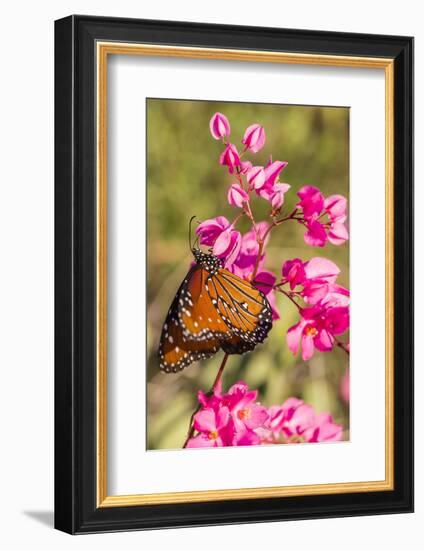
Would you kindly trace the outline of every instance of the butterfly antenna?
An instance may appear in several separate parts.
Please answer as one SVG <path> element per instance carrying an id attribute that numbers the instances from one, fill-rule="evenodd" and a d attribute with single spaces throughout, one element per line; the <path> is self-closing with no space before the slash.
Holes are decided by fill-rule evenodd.
<path id="1" fill-rule="evenodd" d="M 193 246 L 191 240 L 191 233 L 192 223 L 196 216 L 192 216 L 189 222 L 189 229 L 188 238 L 190 250 L 192 251 L 194 248 L 195 242 Z"/>

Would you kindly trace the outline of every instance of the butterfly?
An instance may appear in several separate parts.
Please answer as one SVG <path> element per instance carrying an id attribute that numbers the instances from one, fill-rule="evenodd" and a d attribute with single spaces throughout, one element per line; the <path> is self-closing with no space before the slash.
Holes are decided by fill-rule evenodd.
<path id="1" fill-rule="evenodd" d="M 211 357 L 220 349 L 229 354 L 243 354 L 252 350 L 266 338 L 272 326 L 272 311 L 266 296 L 248 281 L 239 277 L 223 267 L 223 261 L 210 252 L 206 253 L 197 248 L 191 247 L 195 262 L 187 274 L 179 288 L 172 303 L 163 326 L 158 351 L 160 369 L 167 373 L 179 371 L 196 361 Z"/>

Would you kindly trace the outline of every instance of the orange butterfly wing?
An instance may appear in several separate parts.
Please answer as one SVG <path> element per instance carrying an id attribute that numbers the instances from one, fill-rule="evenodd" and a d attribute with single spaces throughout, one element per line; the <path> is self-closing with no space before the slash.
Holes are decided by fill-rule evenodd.
<path id="1" fill-rule="evenodd" d="M 213 305 L 207 289 L 207 280 L 210 275 L 207 271 L 200 266 L 195 266 L 189 273 L 180 288 L 178 300 L 178 318 L 183 330 L 183 336 L 188 340 L 194 340 L 198 342 L 217 338 L 220 340 L 230 338 L 232 334 L 229 328 Z"/>
<path id="2" fill-rule="evenodd" d="M 265 295 L 250 283 L 222 268 L 211 273 L 199 263 L 192 267 L 178 290 L 167 316 L 162 331 L 159 348 L 160 368 L 166 372 L 177 372 L 195 361 L 213 356 L 221 348 L 228 354 L 241 354 L 253 350 L 257 344 L 263 342 L 272 326 L 272 315 L 271 308 Z"/>
<path id="3" fill-rule="evenodd" d="M 272 326 L 272 312 L 268 301 L 264 294 L 249 282 L 244 280 L 225 269 L 221 268 L 216 275 L 210 278 L 207 285 L 208 293 L 214 306 L 223 320 L 229 327 L 234 335 L 252 345 L 251 350 L 259 343 L 263 342 Z"/>
<path id="4" fill-rule="evenodd" d="M 213 339 L 198 341 L 184 339 L 183 330 L 178 320 L 178 301 L 179 297 L 178 293 L 169 311 L 163 327 L 159 347 L 159 366 L 165 372 L 177 372 L 188 366 L 193 362 L 213 356 L 220 349 L 220 343 L 218 339 Z"/>

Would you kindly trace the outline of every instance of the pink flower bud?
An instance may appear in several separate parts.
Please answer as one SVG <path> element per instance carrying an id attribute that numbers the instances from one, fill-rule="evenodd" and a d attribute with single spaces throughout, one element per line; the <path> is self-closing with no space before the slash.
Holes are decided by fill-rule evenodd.
<path id="1" fill-rule="evenodd" d="M 241 161 L 240 166 L 240 172 L 241 174 L 245 174 L 249 171 L 248 170 L 252 168 L 252 163 L 249 161 Z"/>
<path id="2" fill-rule="evenodd" d="M 278 209 L 283 205 L 284 201 L 284 196 L 286 192 L 290 189 L 290 185 L 283 183 L 276 183 L 274 186 L 273 190 L 273 194 L 271 199 L 271 203 L 272 207 L 274 210 Z"/>
<path id="3" fill-rule="evenodd" d="M 244 202 L 248 202 L 249 197 L 246 191 L 242 188 L 240 184 L 235 183 L 230 186 L 228 193 L 228 201 L 230 205 L 242 208 Z"/>
<path id="4" fill-rule="evenodd" d="M 265 183 L 265 172 L 262 166 L 255 166 L 250 168 L 247 172 L 246 178 L 250 186 L 257 190 L 261 189 Z"/>
<path id="5" fill-rule="evenodd" d="M 228 120 L 226 116 L 221 113 L 217 112 L 212 117 L 210 120 L 210 131 L 214 139 L 218 140 L 219 139 L 230 134 L 230 125 Z"/>
<path id="6" fill-rule="evenodd" d="M 265 132 L 263 127 L 258 124 L 253 124 L 246 129 L 242 142 L 248 149 L 255 153 L 259 151 L 264 145 L 265 141 Z"/>
<path id="7" fill-rule="evenodd" d="M 226 147 L 224 151 L 221 155 L 219 160 L 220 164 L 228 166 L 229 172 L 231 174 L 233 174 L 235 167 L 240 165 L 240 158 L 237 149 L 233 144 L 229 143 Z"/>
<path id="8" fill-rule="evenodd" d="M 282 274 L 284 278 L 290 285 L 290 289 L 293 290 L 298 285 L 302 285 L 305 281 L 306 276 L 305 271 L 305 264 L 300 258 L 296 258 L 292 260 L 287 260 L 283 265 L 282 270 Z"/>

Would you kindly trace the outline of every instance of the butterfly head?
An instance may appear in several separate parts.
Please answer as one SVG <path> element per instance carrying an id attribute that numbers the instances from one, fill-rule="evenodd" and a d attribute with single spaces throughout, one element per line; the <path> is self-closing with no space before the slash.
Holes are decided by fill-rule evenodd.
<path id="1" fill-rule="evenodd" d="M 215 274 L 219 269 L 223 267 L 223 261 L 219 258 L 215 256 L 211 253 L 206 253 L 197 248 L 192 248 L 192 252 L 195 260 L 197 264 L 201 266 L 211 274 Z"/>

